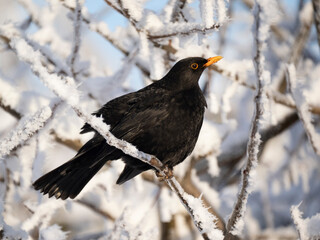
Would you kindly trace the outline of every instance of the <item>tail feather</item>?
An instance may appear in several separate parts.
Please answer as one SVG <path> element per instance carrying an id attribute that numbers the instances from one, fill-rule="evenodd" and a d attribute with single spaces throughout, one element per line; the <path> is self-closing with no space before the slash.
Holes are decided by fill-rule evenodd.
<path id="1" fill-rule="evenodd" d="M 129 165 L 126 165 L 124 169 L 120 175 L 116 183 L 120 185 L 136 176 L 137 175 L 144 171 L 145 170 L 142 170 L 130 167 Z"/>
<path id="2" fill-rule="evenodd" d="M 55 196 L 57 198 L 65 199 L 69 197 L 74 199 L 91 179 L 102 167 L 108 160 L 116 159 L 120 157 L 119 152 L 114 148 L 109 146 L 103 141 L 97 144 L 97 140 L 93 139 L 83 146 L 79 152 L 74 158 L 62 165 L 41 177 L 33 183 L 34 188 L 41 191 L 44 194 L 49 194 L 49 197 Z"/>

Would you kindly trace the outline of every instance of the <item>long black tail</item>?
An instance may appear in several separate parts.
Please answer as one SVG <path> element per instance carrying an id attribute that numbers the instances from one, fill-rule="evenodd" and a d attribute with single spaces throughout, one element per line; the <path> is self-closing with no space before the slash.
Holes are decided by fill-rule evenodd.
<path id="1" fill-rule="evenodd" d="M 69 197 L 74 199 L 97 172 L 98 172 L 107 161 L 119 158 L 121 154 L 118 150 L 113 147 L 107 145 L 104 139 L 100 139 L 99 137 L 95 137 L 89 141 L 81 148 L 76 156 L 64 164 L 41 177 L 33 183 L 34 188 L 41 191 L 44 194 L 49 194 L 49 197 L 55 196 L 57 198 L 65 199 Z"/>

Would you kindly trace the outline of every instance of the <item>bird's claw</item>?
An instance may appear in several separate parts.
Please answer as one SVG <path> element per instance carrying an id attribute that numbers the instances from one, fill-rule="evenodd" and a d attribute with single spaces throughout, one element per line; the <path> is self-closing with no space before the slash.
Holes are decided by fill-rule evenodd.
<path id="1" fill-rule="evenodd" d="M 156 170 L 156 176 L 157 176 L 159 181 L 161 182 L 167 180 L 167 179 L 171 179 L 173 176 L 173 169 L 167 165 L 164 165 L 161 169 L 161 171 Z"/>

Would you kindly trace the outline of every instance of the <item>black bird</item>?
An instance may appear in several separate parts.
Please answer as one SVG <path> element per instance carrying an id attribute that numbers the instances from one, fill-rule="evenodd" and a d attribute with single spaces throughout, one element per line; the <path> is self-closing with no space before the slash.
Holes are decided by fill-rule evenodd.
<path id="1" fill-rule="evenodd" d="M 114 99 L 105 104 L 102 108 L 93 114 L 97 116 L 102 116 L 105 122 L 111 126 L 111 132 L 118 138 L 129 142 L 142 151 L 156 156 L 165 165 L 170 169 L 184 160 L 194 149 L 202 124 L 206 105 L 206 101 L 198 84 L 199 79 L 204 69 L 222 58 L 219 56 L 207 59 L 197 57 L 185 58 L 176 63 L 168 73 L 160 80 L 136 92 L 129 93 Z M 76 197 L 93 176 L 98 172 L 107 161 L 121 159 L 125 162 L 125 166 L 116 183 L 121 184 L 129 180 L 144 171 L 152 169 L 150 165 L 123 153 L 121 150 L 107 144 L 105 139 L 96 132 L 93 138 L 85 144 L 71 160 L 41 177 L 33 183 L 34 188 L 49 196 L 63 199 Z M 95 131 L 87 122 L 82 128 L 81 133 L 85 133 Z"/>

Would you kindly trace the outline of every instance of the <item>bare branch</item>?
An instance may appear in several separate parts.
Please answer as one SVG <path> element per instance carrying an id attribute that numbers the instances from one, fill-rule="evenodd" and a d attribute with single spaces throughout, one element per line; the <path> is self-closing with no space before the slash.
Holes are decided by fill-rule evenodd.
<path id="1" fill-rule="evenodd" d="M 7 105 L 3 103 L 3 100 L 0 95 L 0 106 L 3 110 L 7 112 L 14 117 L 18 119 L 20 119 L 22 116 L 19 112 L 14 109 L 9 105 Z"/>

